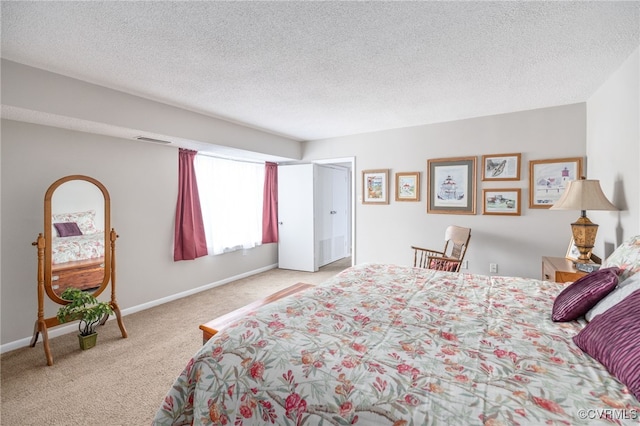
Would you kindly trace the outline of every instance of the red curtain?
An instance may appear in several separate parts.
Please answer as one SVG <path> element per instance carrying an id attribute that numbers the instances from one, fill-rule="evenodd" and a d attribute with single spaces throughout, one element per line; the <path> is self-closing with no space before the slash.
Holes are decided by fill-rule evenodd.
<path id="1" fill-rule="evenodd" d="M 176 212 L 174 247 L 174 261 L 185 260 L 191 260 L 208 254 L 203 221 L 194 166 L 194 161 L 197 151 L 193 151 L 179 148 L 179 188 Z"/>
<path id="2" fill-rule="evenodd" d="M 277 164 L 268 162 L 265 165 L 265 173 L 263 205 L 262 236 L 262 243 L 278 243 L 278 232 L 277 213 L 278 207 L 277 190 L 278 186 L 277 179 Z"/>

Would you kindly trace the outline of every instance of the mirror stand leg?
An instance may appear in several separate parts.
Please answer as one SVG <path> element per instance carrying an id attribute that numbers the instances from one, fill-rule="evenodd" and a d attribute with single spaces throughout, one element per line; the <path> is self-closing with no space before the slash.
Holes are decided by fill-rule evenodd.
<path id="1" fill-rule="evenodd" d="M 41 334 L 42 332 L 43 338 L 43 344 L 48 366 L 52 366 L 53 364 L 53 358 L 50 350 L 48 336 L 47 327 L 46 329 L 46 324 L 42 323 Z"/>
<path id="2" fill-rule="evenodd" d="M 41 333 L 43 338 L 43 345 L 45 354 L 47 361 L 48 366 L 53 366 L 53 359 L 50 348 L 49 344 L 47 327 L 44 320 L 37 320 L 35 324 L 34 331 L 34 335 L 32 338 L 30 345 L 31 347 L 35 347 L 38 339 L 39 334 Z"/>
<path id="3" fill-rule="evenodd" d="M 123 338 L 127 338 L 128 334 L 125 328 L 124 324 L 122 320 L 122 316 L 119 308 L 116 302 L 112 300 L 111 304 L 117 319 L 117 322 L 121 332 Z"/>

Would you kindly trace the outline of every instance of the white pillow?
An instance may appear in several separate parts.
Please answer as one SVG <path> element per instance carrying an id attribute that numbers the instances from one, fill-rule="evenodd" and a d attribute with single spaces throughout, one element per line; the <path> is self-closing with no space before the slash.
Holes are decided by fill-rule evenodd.
<path id="1" fill-rule="evenodd" d="M 624 270 L 619 275 L 619 280 L 623 281 L 631 276 L 640 272 L 640 235 L 637 235 L 626 240 L 606 259 L 602 263 L 601 268 L 617 266 Z"/>
<path id="2" fill-rule="evenodd" d="M 640 289 L 640 273 L 636 273 L 623 281 L 610 293 L 601 300 L 591 309 L 585 314 L 585 320 L 590 321 L 597 315 L 603 313 L 621 301 L 626 297 L 635 291 Z"/>
<path id="3" fill-rule="evenodd" d="M 95 218 L 96 214 L 95 210 L 88 210 L 90 211 L 67 213 L 52 214 L 52 229 L 54 223 L 65 222 L 76 222 L 83 235 L 94 234 L 98 232 L 98 230 L 95 224 Z M 57 235 L 55 228 L 51 231 L 53 236 Z"/>

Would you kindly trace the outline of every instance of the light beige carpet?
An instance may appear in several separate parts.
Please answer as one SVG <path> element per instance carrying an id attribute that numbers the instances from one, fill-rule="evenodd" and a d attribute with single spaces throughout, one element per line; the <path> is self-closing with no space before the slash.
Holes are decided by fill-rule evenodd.
<path id="1" fill-rule="evenodd" d="M 124 317 L 124 321 L 129 337 L 124 340 L 114 319 L 99 328 L 97 347 L 82 352 L 78 346 L 77 335 L 73 333 L 49 339 L 55 365 L 47 366 L 41 339 L 34 348 L 25 347 L 1 355 L 1 400 L 0 425 L 149 425 L 163 398 L 190 358 L 201 347 L 202 333 L 197 327 L 203 323 L 298 282 L 318 284 L 349 266 L 352 259 L 347 258 L 326 266 L 314 273 L 275 269 L 246 278 L 191 296 Z"/>

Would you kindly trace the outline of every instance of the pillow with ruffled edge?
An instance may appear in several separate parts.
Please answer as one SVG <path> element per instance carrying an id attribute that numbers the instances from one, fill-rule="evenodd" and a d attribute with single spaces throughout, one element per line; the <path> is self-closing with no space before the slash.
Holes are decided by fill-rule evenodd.
<path id="1" fill-rule="evenodd" d="M 574 320 L 582 316 L 586 313 L 598 302 L 615 288 L 618 283 L 618 274 L 621 270 L 616 267 L 597 270 L 580 278 L 563 290 L 557 297 L 554 302 L 552 310 L 552 320 L 563 322 Z"/>
<path id="2" fill-rule="evenodd" d="M 635 291 L 640 289 L 640 274 L 636 274 L 619 283 L 615 289 L 601 300 L 585 314 L 585 319 L 590 322 L 595 316 L 603 313 L 623 300 L 629 295 Z"/>
<path id="3" fill-rule="evenodd" d="M 619 280 L 622 281 L 633 275 L 640 272 L 640 235 L 639 235 L 626 239 L 619 247 L 617 247 L 611 255 L 602 262 L 601 268 L 606 268 L 616 266 L 622 269 L 622 271 L 619 275 Z"/>
<path id="4" fill-rule="evenodd" d="M 77 223 L 73 222 L 64 222 L 60 223 L 53 223 L 59 237 L 63 237 L 78 236 L 83 235 Z"/>
<path id="5" fill-rule="evenodd" d="M 593 318 L 573 339 L 578 347 L 606 367 L 608 371 L 627 387 L 640 402 L 640 290 L 636 290 L 621 302 L 605 312 Z"/>

